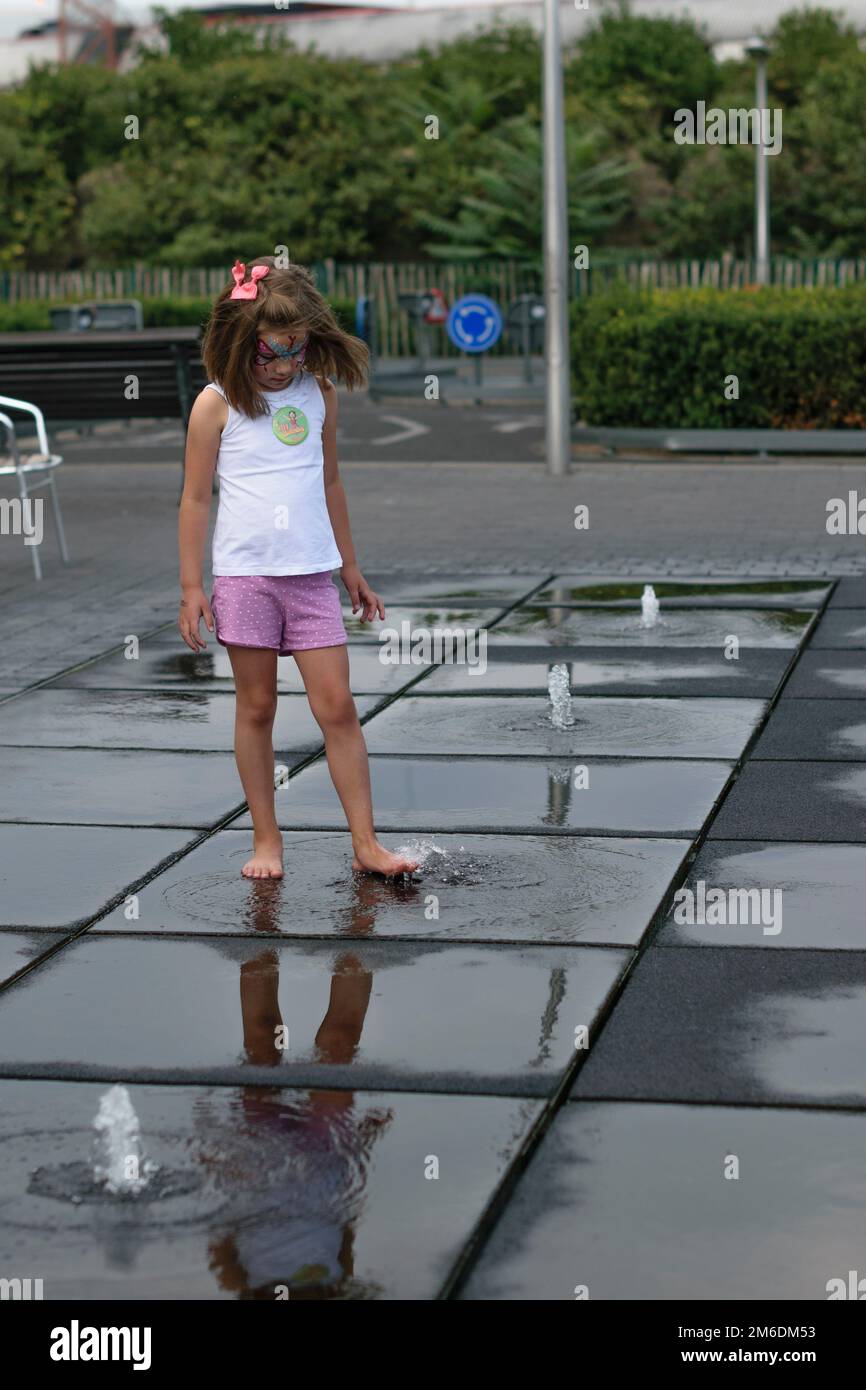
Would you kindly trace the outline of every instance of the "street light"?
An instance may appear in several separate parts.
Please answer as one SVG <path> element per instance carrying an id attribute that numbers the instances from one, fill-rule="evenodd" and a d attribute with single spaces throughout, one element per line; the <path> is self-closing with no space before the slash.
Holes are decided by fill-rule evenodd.
<path id="1" fill-rule="evenodd" d="M 767 108 L 767 60 L 769 48 L 765 40 L 759 36 L 755 36 L 746 41 L 745 50 L 756 61 L 755 80 L 755 103 L 757 107 L 760 137 L 756 146 L 755 186 L 755 244 L 756 276 L 758 284 L 768 284 L 770 279 L 769 268 L 769 166 L 763 139 L 764 112 Z"/>
<path id="2" fill-rule="evenodd" d="M 546 376 L 546 447 L 548 471 L 555 476 L 568 473 L 570 459 L 571 413 L 568 316 L 568 250 L 563 83 L 559 12 L 559 0 L 544 0 L 543 81 L 543 216 Z"/>

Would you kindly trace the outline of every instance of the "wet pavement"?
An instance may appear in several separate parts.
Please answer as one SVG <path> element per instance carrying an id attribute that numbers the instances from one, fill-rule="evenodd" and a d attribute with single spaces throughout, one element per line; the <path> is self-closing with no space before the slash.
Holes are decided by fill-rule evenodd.
<path id="1" fill-rule="evenodd" d="M 592 1298 L 823 1298 L 826 1280 L 858 1266 L 866 1207 L 863 1053 L 866 992 L 866 682 L 858 653 L 866 630 L 866 580 L 729 573 L 658 578 L 659 622 L 645 626 L 640 594 L 652 578 L 538 570 L 517 575 L 374 575 L 394 601 L 383 624 L 349 624 L 351 678 L 369 745 L 378 826 L 385 840 L 422 860 L 415 875 L 392 884 L 350 871 L 351 847 L 293 661 L 280 661 L 277 811 L 286 833 L 286 878 L 278 884 L 242 880 L 250 827 L 232 757 L 233 688 L 223 649 L 187 654 L 169 624 L 130 647 L 105 641 L 37 689 L 2 699 L 0 851 L 0 1276 L 39 1272 L 47 1298 L 337 1298 L 571 1299 L 584 1285 Z M 92 1181 L 95 1114 L 112 1083 L 127 1085 L 156 1174 L 138 1195 L 109 1196 Z M 406 634 L 487 633 L 485 660 L 409 651 Z M 573 698 L 555 721 L 547 682 L 561 660 Z M 406 628 L 396 656 L 382 637 Z"/>

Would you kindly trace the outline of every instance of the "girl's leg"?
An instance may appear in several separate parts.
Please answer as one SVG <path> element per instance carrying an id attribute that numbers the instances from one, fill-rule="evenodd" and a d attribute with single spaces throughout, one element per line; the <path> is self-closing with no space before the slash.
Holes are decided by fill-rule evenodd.
<path id="1" fill-rule="evenodd" d="M 254 849 L 252 858 L 243 866 L 242 875 L 257 878 L 279 878 L 283 877 L 282 840 L 275 816 L 274 785 L 275 770 L 272 734 L 277 705 L 277 654 L 275 650 L 228 645 L 228 651 L 236 684 L 235 756 L 246 799 L 250 807 L 254 829 Z"/>
<path id="2" fill-rule="evenodd" d="M 414 870 L 417 866 L 417 860 L 387 851 L 378 841 L 374 829 L 368 755 L 350 688 L 348 654 L 344 645 L 295 652 L 294 656 L 304 682 L 312 711 L 324 735 L 326 754 L 332 779 L 346 816 L 352 837 L 354 852 L 353 867 L 392 876 Z"/>

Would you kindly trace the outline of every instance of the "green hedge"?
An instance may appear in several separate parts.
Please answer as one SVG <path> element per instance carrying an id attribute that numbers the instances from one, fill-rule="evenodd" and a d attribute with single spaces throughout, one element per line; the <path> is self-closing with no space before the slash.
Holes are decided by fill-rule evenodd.
<path id="1" fill-rule="evenodd" d="M 211 300 L 202 298 L 166 297 L 162 298 L 146 298 L 142 300 L 144 327 L 166 327 L 204 325 L 210 313 Z M 51 330 L 52 325 L 49 310 L 69 301 L 34 301 L 0 302 L 0 332 Z M 340 323 L 348 332 L 355 332 L 355 305 L 353 300 L 335 300 L 330 302 Z"/>
<path id="2" fill-rule="evenodd" d="M 572 306 L 572 386 L 577 417 L 592 426 L 660 428 L 866 428 L 866 284 L 840 288 L 802 290 L 777 288 L 731 291 L 714 289 L 636 292 L 623 289 L 577 301 Z M 738 377 L 739 399 L 725 399 L 725 378 Z"/>

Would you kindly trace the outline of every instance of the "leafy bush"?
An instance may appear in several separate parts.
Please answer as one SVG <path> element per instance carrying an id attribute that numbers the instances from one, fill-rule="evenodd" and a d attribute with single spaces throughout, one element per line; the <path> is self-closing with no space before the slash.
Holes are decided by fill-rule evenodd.
<path id="1" fill-rule="evenodd" d="M 866 284 L 836 289 L 758 289 L 735 292 L 710 289 L 636 292 L 621 288 L 575 302 L 572 308 L 572 382 L 577 415 L 595 426 L 659 428 L 866 428 Z M 737 377 L 739 399 L 725 399 L 726 378 Z"/>

